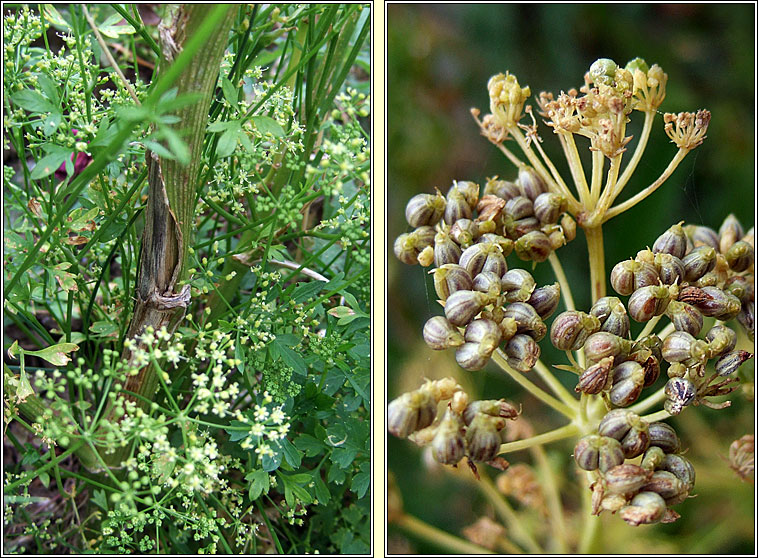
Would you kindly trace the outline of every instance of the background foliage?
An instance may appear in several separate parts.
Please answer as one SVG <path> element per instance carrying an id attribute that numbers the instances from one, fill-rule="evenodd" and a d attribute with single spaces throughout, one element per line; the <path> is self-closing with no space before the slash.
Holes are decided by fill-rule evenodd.
<path id="1" fill-rule="evenodd" d="M 125 372 L 120 358 L 133 305 L 147 192 L 145 150 L 186 163 L 185 129 L 177 129 L 176 107 L 195 101 L 168 88 L 173 67 L 156 69 L 159 22 L 167 6 L 87 5 L 94 26 L 82 5 L 21 7 L 4 14 L 4 321 L 4 387 L 5 552 L 26 553 L 342 553 L 367 554 L 370 549 L 370 212 L 370 11 L 367 5 L 233 5 L 234 21 L 221 66 L 208 118 L 196 123 L 205 140 L 197 191 L 189 193 L 197 203 L 189 256 L 192 301 L 176 335 L 145 331 L 137 359 L 159 367 L 160 390 L 143 408 L 120 400 Z M 96 26 L 132 86 L 138 104 L 107 61 L 91 27 Z M 115 448 L 127 454 L 120 470 L 102 467 Z M 203 45 L 201 32 L 184 45 Z"/>
<path id="2" fill-rule="evenodd" d="M 661 112 L 692 111 L 706 107 L 713 115 L 706 140 L 654 195 L 604 226 L 607 267 L 649 245 L 670 225 L 681 220 L 717 228 L 730 211 L 748 228 L 754 223 L 755 60 L 752 45 L 755 37 L 753 5 L 657 4 L 613 5 L 502 4 L 498 5 L 389 5 L 388 10 L 388 129 L 387 200 L 389 247 L 396 236 L 409 230 L 404 218 L 404 205 L 413 194 L 440 189 L 444 194 L 454 179 L 483 183 L 486 176 L 515 177 L 515 168 L 479 134 L 468 110 L 475 106 L 488 113 L 487 81 L 491 75 L 508 70 L 533 91 L 559 91 L 582 85 L 582 76 L 596 58 L 609 57 L 622 65 L 637 56 L 662 67 L 670 78 Z M 603 547 L 615 552 L 749 552 L 753 545 L 753 493 L 724 465 L 730 441 L 752 430 L 754 406 L 739 394 L 730 410 L 720 412 L 701 408 L 672 423 L 696 460 L 698 497 L 681 505 L 681 520 L 670 525 L 631 529 L 616 518 L 603 517 Z M 487 372 L 466 373 L 457 366 L 450 352 L 431 352 L 420 337 L 424 321 L 438 312 L 433 287 L 421 268 L 402 264 L 388 252 L 388 400 L 417 387 L 422 377 L 456 376 L 468 392 L 523 402 L 523 414 L 539 433 L 560 424 L 531 398 L 521 399 L 518 386 Z M 471 484 L 430 470 L 413 444 L 388 436 L 388 460 L 409 512 L 456 535 L 479 516 L 491 514 Z M 676 151 L 663 132 L 661 117 L 657 119 L 645 154 L 622 199 L 652 183 Z M 559 252 L 579 309 L 590 305 L 589 275 L 583 233 Z M 567 171 L 557 140 L 546 126 L 539 125 L 544 148 L 565 176 Z M 570 446 L 548 446 L 548 454 L 558 466 L 571 471 Z M 440 552 L 415 540 L 410 545 L 394 531 L 396 551 Z M 567 506 L 578 506 L 577 478 L 570 474 L 563 480 Z M 547 265 L 535 269 L 537 285 L 555 281 Z M 546 362 L 551 361 L 550 343 L 541 343 Z M 527 452 L 514 454 L 511 462 L 530 460 Z"/>

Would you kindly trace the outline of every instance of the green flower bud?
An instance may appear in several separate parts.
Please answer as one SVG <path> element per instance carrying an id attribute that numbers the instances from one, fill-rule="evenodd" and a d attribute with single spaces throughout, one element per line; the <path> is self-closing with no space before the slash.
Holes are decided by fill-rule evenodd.
<path id="1" fill-rule="evenodd" d="M 695 336 L 699 334 L 703 326 L 703 315 L 698 309 L 691 305 L 680 301 L 671 301 L 666 310 L 665 313 L 669 318 L 677 331 L 683 331 Z"/>
<path id="2" fill-rule="evenodd" d="M 602 358 L 599 362 L 589 367 L 580 375 L 575 391 L 590 394 L 597 394 L 610 388 L 612 384 L 610 372 L 612 368 L 614 359 L 613 357 Z"/>
<path id="3" fill-rule="evenodd" d="M 525 373 L 531 370 L 539 358 L 540 354 L 540 349 L 536 342 L 530 335 L 518 334 L 509 339 L 504 351 L 507 356 L 507 361 L 509 365 L 515 369 Z"/>
<path id="4" fill-rule="evenodd" d="M 533 230 L 520 237 L 516 242 L 514 248 L 517 256 L 522 260 L 529 261 L 541 262 L 546 260 L 552 252 L 552 248 L 549 237 L 539 230 Z"/>
<path id="5" fill-rule="evenodd" d="M 534 214 L 542 224 L 550 224 L 557 223 L 559 216 L 566 210 L 567 202 L 565 196 L 552 192 L 544 192 L 535 199 L 533 204 Z"/>
<path id="6" fill-rule="evenodd" d="M 600 329 L 600 321 L 595 317 L 580 311 L 567 311 L 558 315 L 553 321 L 550 332 L 550 339 L 552 343 L 558 350 L 571 351 L 577 350 L 583 347 L 588 337 Z"/>
<path id="7" fill-rule="evenodd" d="M 543 320 L 552 315 L 557 308 L 560 300 L 560 287 L 558 282 L 535 289 L 528 300 L 528 304 L 534 308 L 537 313 Z"/>
<path id="8" fill-rule="evenodd" d="M 533 201 L 541 194 L 547 191 L 547 186 L 540 176 L 538 175 L 534 169 L 528 166 L 523 166 L 519 168 L 517 183 L 521 190 L 522 195 Z"/>
<path id="9" fill-rule="evenodd" d="M 536 282 L 532 276 L 527 270 L 518 269 L 512 269 L 503 274 L 501 280 L 501 291 L 506 294 L 506 302 L 512 302 L 520 301 L 523 302 L 529 300 L 536 286 Z"/>
<path id="10" fill-rule="evenodd" d="M 630 260 L 626 260 L 615 265 L 611 272 L 610 280 L 612 286 L 616 292 L 622 295 L 629 295 L 641 288 L 651 285 L 657 285 L 659 281 L 659 277 L 655 268 L 652 264 Z"/>
<path id="11" fill-rule="evenodd" d="M 482 309 L 488 303 L 488 297 L 484 294 L 476 291 L 466 290 L 458 290 L 450 295 L 446 301 L 445 306 L 445 314 L 448 320 L 454 325 L 462 327 L 469 323 Z"/>
<path id="12" fill-rule="evenodd" d="M 685 270 L 685 277 L 686 281 L 691 282 L 698 280 L 715 267 L 717 250 L 710 246 L 701 246 L 695 248 L 685 256 L 682 260 Z"/>
<path id="13" fill-rule="evenodd" d="M 649 66 L 644 59 L 637 57 L 627 63 L 625 69 L 633 73 L 636 70 L 638 70 L 645 74 L 647 74 L 649 70 Z"/>
<path id="14" fill-rule="evenodd" d="M 423 337 L 428 346 L 434 350 L 443 350 L 449 348 L 461 346 L 464 342 L 464 337 L 444 316 L 435 316 L 428 320 L 425 325 L 423 331 Z"/>
<path id="15" fill-rule="evenodd" d="M 441 463 L 454 465 L 460 461 L 465 455 L 465 444 L 463 424 L 461 418 L 448 407 L 443 418 L 438 427 L 435 435 L 430 445 L 432 449 L 432 454 L 435 460 Z"/>
<path id="16" fill-rule="evenodd" d="M 619 298 L 611 296 L 599 298 L 590 309 L 590 315 L 597 317 L 601 325 L 601 331 L 607 332 L 626 339 L 629 335 L 630 324 L 626 308 Z"/>
<path id="17" fill-rule="evenodd" d="M 648 425 L 648 432 L 650 439 L 650 445 L 661 448 L 666 453 L 676 453 L 680 448 L 680 442 L 674 428 L 667 424 L 662 422 L 655 422 Z"/>
<path id="18" fill-rule="evenodd" d="M 504 212 L 508 215 L 515 221 L 529 217 L 531 217 L 535 215 L 533 203 L 531 200 L 523 196 L 517 196 L 510 199 L 505 203 Z"/>
<path id="19" fill-rule="evenodd" d="M 415 196 L 410 199 L 406 206 L 405 213 L 406 219 L 410 226 L 415 228 L 420 226 L 427 225 L 433 226 L 439 222 L 445 211 L 446 203 L 445 199 L 440 193 L 434 194 L 428 194 L 422 193 Z"/>
<path id="20" fill-rule="evenodd" d="M 742 241 L 738 241 L 731 245 L 725 255 L 727 263 L 732 270 L 736 272 L 741 272 L 750 268 L 754 262 L 754 250 L 752 246 L 746 242 Z"/>
<path id="21" fill-rule="evenodd" d="M 437 403 L 427 390 L 416 390 L 404 394 L 394 400 L 389 404 L 387 418 L 389 432 L 397 437 L 404 438 L 416 431 L 431 425 L 436 415 Z"/>
<path id="22" fill-rule="evenodd" d="M 705 339 L 708 343 L 709 355 L 712 358 L 733 350 L 736 346 L 737 336 L 735 332 L 727 326 L 721 325 L 715 325 L 706 334 Z"/>
<path id="23" fill-rule="evenodd" d="M 473 282 L 471 277 L 467 271 L 459 265 L 455 264 L 445 264 L 432 271 L 436 294 L 441 300 L 446 301 L 450 295 L 458 291 L 469 291 L 473 289 Z"/>
<path id="24" fill-rule="evenodd" d="M 616 70 L 619 68 L 613 60 L 606 58 L 601 58 L 592 63 L 589 70 L 589 76 L 591 81 L 595 86 L 602 85 L 612 86 L 614 83 Z"/>
<path id="25" fill-rule="evenodd" d="M 513 318 L 517 324 L 517 333 L 525 333 L 533 337 L 537 341 L 541 340 L 547 332 L 547 328 L 543 321 L 532 306 L 523 302 L 514 302 L 505 309 L 504 318 Z"/>
<path id="26" fill-rule="evenodd" d="M 651 524 L 659 522 L 663 517 L 666 510 L 666 503 L 662 497 L 654 492 L 646 491 L 638 494 L 633 498 L 629 505 L 624 507 L 620 510 L 619 514 L 624 521 L 633 526 L 638 526 L 642 524 Z"/>
<path id="27" fill-rule="evenodd" d="M 683 258 L 686 253 L 687 243 L 687 237 L 680 223 L 673 226 L 656 239 L 651 250 L 655 253 L 667 253 L 679 259 Z"/>
<path id="28" fill-rule="evenodd" d="M 522 194 L 517 184 L 516 183 L 498 179 L 498 177 L 494 177 L 487 180 L 484 191 L 484 195 L 494 195 L 499 197 L 506 201 Z"/>

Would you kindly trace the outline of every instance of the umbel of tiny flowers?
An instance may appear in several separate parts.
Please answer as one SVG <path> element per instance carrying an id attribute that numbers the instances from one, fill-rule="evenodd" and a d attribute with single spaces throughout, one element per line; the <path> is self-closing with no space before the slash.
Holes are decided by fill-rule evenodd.
<path id="1" fill-rule="evenodd" d="M 606 58 L 592 64 L 579 91 L 539 95 L 540 114 L 560 140 L 570 168 L 575 195 L 542 150 L 532 110 L 526 103 L 531 92 L 509 73 L 494 76 L 488 83 L 491 113 L 479 120 L 479 110 L 472 111 L 482 131 L 519 169 L 514 181 L 489 178 L 483 190 L 473 181 L 455 181 L 447 193 L 418 194 L 409 201 L 404 215 L 412 231 L 400 235 L 393 246 L 397 258 L 407 264 L 429 267 L 444 315 L 430 317 L 423 329 L 423 339 L 432 350 L 454 349 L 458 365 L 471 372 L 484 368 L 490 360 L 539 399 L 571 420 L 571 424 L 525 440 L 505 443 L 505 421 L 519 415 L 504 399 L 474 401 L 451 379 L 431 381 L 391 402 L 388 409 L 389 432 L 430 447 L 432 456 L 442 464 L 456 465 L 462 458 L 504 467 L 497 455 L 578 435 L 573 456 L 578 467 L 587 472 L 592 499 L 587 511 L 597 516 L 604 510 L 616 513 L 631 526 L 674 521 L 680 516 L 673 508 L 691 494 L 696 475 L 673 428 L 660 421 L 698 404 L 721 410 L 731 402 L 712 400 L 736 390 L 739 366 L 754 355 L 737 347 L 737 333 L 726 323 L 736 319 L 751 341 L 754 337 L 754 232 L 745 230 L 732 214 L 717 231 L 701 225 L 673 224 L 646 249 L 612 267 L 610 283 L 619 296 L 607 296 L 601 224 L 650 195 L 667 179 L 686 154 L 703 142 L 710 117 L 708 112 L 664 114 L 664 131 L 679 150 L 655 182 L 623 203 L 612 206 L 639 163 L 669 79 L 660 67 L 635 59 L 622 68 Z M 588 245 L 593 305 L 585 312 L 577 309 L 555 252 L 575 237 L 577 224 L 584 229 Z M 547 336 L 555 347 L 565 352 L 571 365 L 553 365 L 577 374 L 578 403 L 540 360 L 540 341 Z M 550 262 L 559 282 L 539 287 L 529 271 L 507 265 L 512 252 L 522 261 Z M 644 114 L 643 132 L 623 172 L 620 166 L 630 140 L 625 128 L 635 110 Z M 746 456 L 752 446 L 745 443 L 733 450 L 732 467 L 744 477 L 752 462 Z M 578 155 L 576 136 L 587 138 L 592 155 L 592 168 L 588 178 Z M 523 377 L 534 368 L 556 398 Z M 655 393 L 640 401 L 643 390 L 655 386 L 664 371 L 668 379 Z M 524 163 L 504 144 L 514 141 L 527 159 Z M 567 309 L 547 324 L 564 294 Z M 646 324 L 636 338 L 631 337 L 631 321 Z M 663 411 L 641 414 L 663 401 Z M 657 323 L 665 316 L 670 323 L 656 332 Z M 532 125 L 521 124 L 524 114 L 532 118 Z M 605 158 L 610 161 L 604 180 Z M 716 373 L 706 373 L 710 362 Z"/>

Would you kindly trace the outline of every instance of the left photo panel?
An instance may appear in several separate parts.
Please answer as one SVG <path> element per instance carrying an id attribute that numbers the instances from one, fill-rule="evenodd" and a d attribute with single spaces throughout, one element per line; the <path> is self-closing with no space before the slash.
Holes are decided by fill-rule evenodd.
<path id="1" fill-rule="evenodd" d="M 4 554 L 278 554 L 367 555 L 372 553 L 371 412 L 371 284 L 372 6 L 368 3 L 337 4 L 122 4 L 16 5 L 3 9 L 3 448 Z"/>

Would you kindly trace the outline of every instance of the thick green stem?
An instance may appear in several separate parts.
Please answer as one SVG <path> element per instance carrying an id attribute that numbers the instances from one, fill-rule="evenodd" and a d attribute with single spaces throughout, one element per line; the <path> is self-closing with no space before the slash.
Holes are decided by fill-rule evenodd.
<path id="1" fill-rule="evenodd" d="M 576 424 L 572 423 L 548 432 L 521 440 L 501 444 L 499 451 L 500 455 L 514 452 L 540 445 L 546 444 L 575 436 L 580 432 L 580 428 Z"/>
<path id="2" fill-rule="evenodd" d="M 606 281 L 602 225 L 584 228 L 587 241 L 589 258 L 591 291 L 592 295 L 592 303 L 605 296 L 606 290 Z"/>
<path id="3" fill-rule="evenodd" d="M 127 396 L 144 404 L 144 400 L 153 400 L 157 386 L 156 370 L 153 365 L 135 365 L 137 352 L 145 349 L 137 337 L 150 326 L 156 331 L 164 328 L 171 334 L 180 323 L 190 299 L 189 284 L 182 285 L 187 275 L 187 258 L 193 229 L 196 204 L 195 196 L 209 108 L 236 7 L 194 4 L 178 6 L 161 35 L 162 47 L 161 70 L 170 73 L 176 57 L 192 56 L 191 60 L 174 82 L 177 97 L 194 95 L 198 100 L 179 109 L 172 115 L 178 118 L 176 127 L 187 132 L 184 138 L 189 155 L 188 164 L 160 157 L 150 151 L 146 153 L 149 187 L 134 311 L 126 337 L 137 340 L 130 346 L 125 346 L 122 358 L 140 371 L 135 375 L 127 376 L 123 390 L 143 397 Z M 128 447 L 103 456 L 109 467 L 118 467 L 129 451 Z M 105 419 L 118 420 L 113 414 L 114 404 L 109 404 Z"/>

